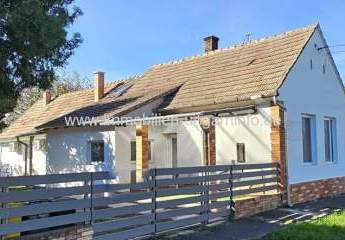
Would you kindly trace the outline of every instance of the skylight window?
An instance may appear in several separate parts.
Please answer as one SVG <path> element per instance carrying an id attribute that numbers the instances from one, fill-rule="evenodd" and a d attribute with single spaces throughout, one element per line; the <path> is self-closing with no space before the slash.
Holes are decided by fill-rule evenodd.
<path id="1" fill-rule="evenodd" d="M 115 88 L 112 92 L 120 96 L 121 95 L 130 87 L 133 85 L 129 83 L 123 83 L 123 84 Z"/>

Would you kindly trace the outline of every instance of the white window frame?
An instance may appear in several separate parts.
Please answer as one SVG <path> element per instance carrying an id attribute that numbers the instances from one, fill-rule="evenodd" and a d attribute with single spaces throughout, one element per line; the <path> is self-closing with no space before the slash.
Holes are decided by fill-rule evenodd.
<path id="1" fill-rule="evenodd" d="M 301 123 L 302 143 L 302 163 L 305 165 L 313 165 L 317 164 L 317 142 L 316 123 L 316 116 L 312 114 L 302 114 L 301 119 Z M 303 131 L 304 133 L 303 124 L 303 119 L 309 119 L 310 121 L 310 141 L 311 147 L 310 145 L 311 155 L 311 159 L 310 161 L 306 161 L 304 153 L 304 138 Z"/>
<path id="2" fill-rule="evenodd" d="M 324 117 L 323 121 L 324 127 L 324 150 L 325 156 L 324 154 L 325 160 L 325 162 L 330 164 L 338 162 L 337 161 L 338 156 L 337 149 L 337 139 L 336 122 L 336 118 L 332 117 Z M 326 142 L 328 141 L 330 153 L 330 158 L 328 161 L 326 154 L 327 154 L 326 149 Z M 329 129 L 330 131 L 328 135 L 328 139 L 326 139 L 326 124 L 330 124 L 329 126 L 330 128 Z"/>

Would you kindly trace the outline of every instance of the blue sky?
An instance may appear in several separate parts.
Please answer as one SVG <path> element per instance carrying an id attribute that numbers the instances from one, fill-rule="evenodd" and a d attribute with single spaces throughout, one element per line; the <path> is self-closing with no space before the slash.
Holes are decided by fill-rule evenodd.
<path id="1" fill-rule="evenodd" d="M 77 49 L 75 55 L 71 57 L 69 65 L 65 68 L 67 72 L 76 71 L 84 77 L 92 78 L 92 73 L 96 70 L 102 70 L 106 72 L 106 79 L 110 81 L 142 73 L 151 65 L 201 53 L 203 49 L 203 37 L 210 35 L 217 35 L 220 39 L 220 47 L 225 47 L 244 41 L 246 33 L 251 33 L 253 38 L 259 38 L 282 32 L 314 23 L 319 21 L 329 45 L 345 44 L 345 31 L 344 27 L 345 19 L 345 1 L 341 0 L 326 1 L 322 0 L 307 1 L 287 0 L 244 0 L 240 1 L 230 0 L 110 0 L 78 0 L 74 3 L 81 8 L 84 13 L 68 31 L 73 32 L 80 32 L 84 40 L 83 44 Z M 333 54 L 343 79 L 345 79 L 345 52 Z M 345 47 L 331 48 L 333 52 L 345 51 Z"/>

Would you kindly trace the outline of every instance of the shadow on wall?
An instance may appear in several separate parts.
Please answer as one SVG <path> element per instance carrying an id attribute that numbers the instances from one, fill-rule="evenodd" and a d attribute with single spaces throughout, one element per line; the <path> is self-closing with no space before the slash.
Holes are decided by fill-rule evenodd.
<path id="1" fill-rule="evenodd" d="M 23 175 L 24 171 L 23 167 L 19 165 L 15 164 L 16 165 L 4 164 L 0 164 L 0 177 L 17 176 Z"/>

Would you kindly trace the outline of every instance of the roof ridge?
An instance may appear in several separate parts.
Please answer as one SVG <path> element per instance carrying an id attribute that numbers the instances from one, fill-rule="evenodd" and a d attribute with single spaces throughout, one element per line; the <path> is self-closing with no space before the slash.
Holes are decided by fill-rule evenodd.
<path id="1" fill-rule="evenodd" d="M 264 41 L 282 37 L 289 34 L 309 29 L 311 30 L 314 29 L 319 26 L 319 23 L 314 23 L 309 25 L 291 30 L 276 34 L 265 37 L 260 38 L 244 43 L 235 44 L 228 47 L 222 48 L 212 51 L 205 53 L 198 54 L 178 59 L 163 63 L 157 64 L 152 65 L 151 68 L 156 68 L 165 66 L 170 65 L 177 64 L 190 60 L 207 56 L 218 53 L 235 49 L 241 47 L 253 45 L 257 44 Z"/>

